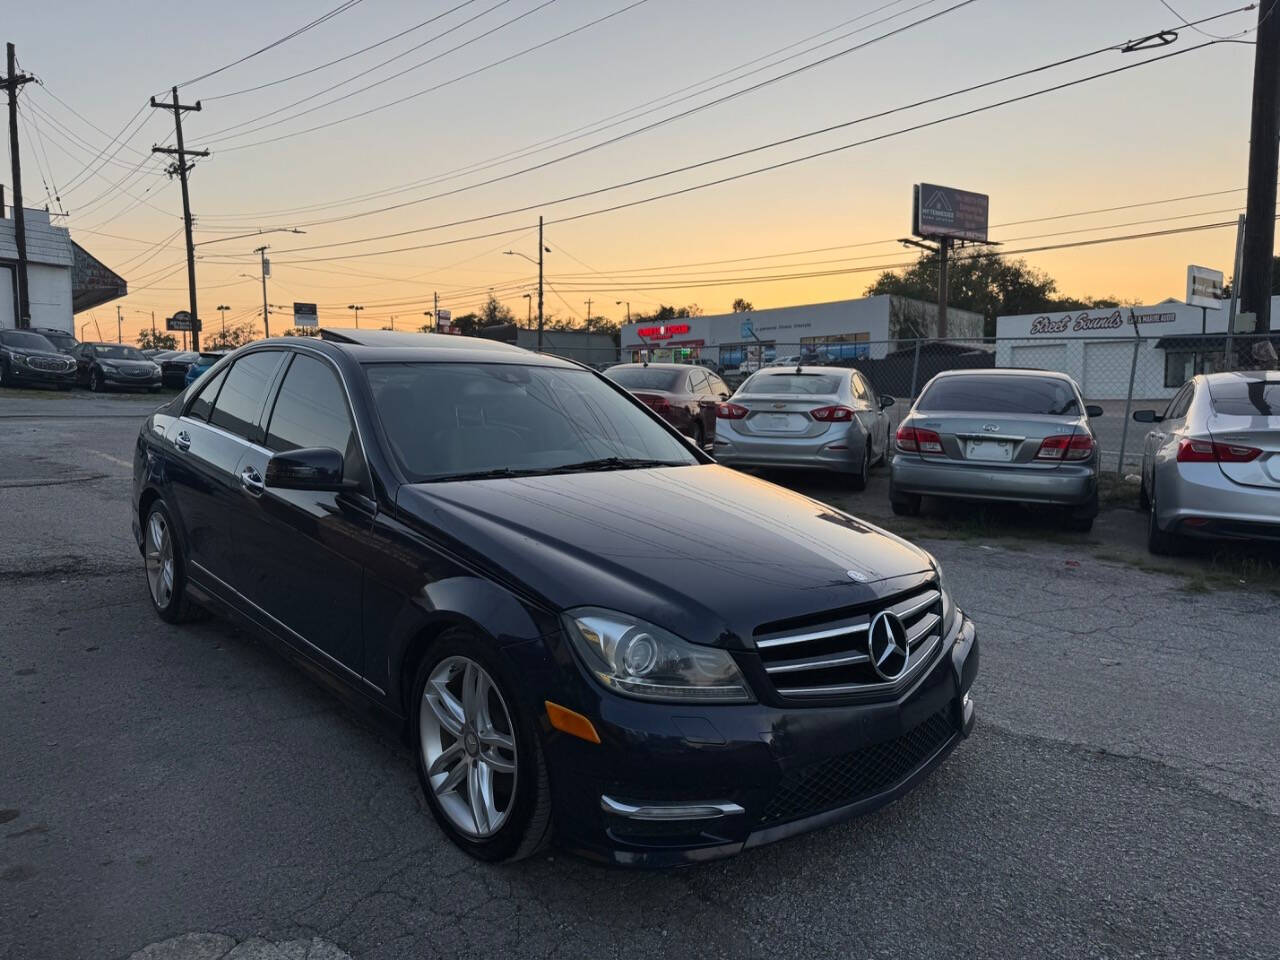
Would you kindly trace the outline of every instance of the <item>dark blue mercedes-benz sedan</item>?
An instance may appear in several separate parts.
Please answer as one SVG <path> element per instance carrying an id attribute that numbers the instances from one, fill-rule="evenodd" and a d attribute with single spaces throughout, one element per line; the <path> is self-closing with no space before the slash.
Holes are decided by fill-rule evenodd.
<path id="1" fill-rule="evenodd" d="M 846 513 L 720 466 L 623 390 L 582 365 L 479 339 L 391 332 L 327 331 L 322 338 L 260 341 L 230 354 L 143 425 L 134 458 L 134 526 L 155 611 L 175 624 L 206 608 L 230 617 L 343 683 L 402 722 L 429 806 L 444 832 L 464 850 L 487 861 L 526 857 L 552 840 L 583 855 L 620 864 L 665 866 L 719 857 L 850 817 L 892 801 L 924 778 L 971 729 L 978 654 L 974 624 L 957 608 L 931 555 Z"/>

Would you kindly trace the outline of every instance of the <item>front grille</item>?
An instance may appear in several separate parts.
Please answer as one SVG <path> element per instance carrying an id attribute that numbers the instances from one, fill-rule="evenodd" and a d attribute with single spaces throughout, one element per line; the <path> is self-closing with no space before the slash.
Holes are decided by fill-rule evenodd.
<path id="1" fill-rule="evenodd" d="M 67 361 L 54 358 L 32 357 L 28 359 L 28 365 L 34 369 L 51 372 L 68 372 L 72 365 Z"/>
<path id="2" fill-rule="evenodd" d="M 894 693 L 913 679 L 941 648 L 942 614 L 941 591 L 932 583 L 867 607 L 842 611 L 843 615 L 795 625 L 756 630 L 755 641 L 766 675 L 780 696 L 785 698 L 854 697 Z M 909 655 L 904 662 L 896 661 L 881 665 L 901 669 L 884 669 L 894 679 L 888 680 L 874 666 L 869 648 L 870 628 L 876 616 L 885 610 L 895 615 L 903 626 Z"/>
<path id="3" fill-rule="evenodd" d="M 884 792 L 901 782 L 935 754 L 956 734 L 957 730 L 948 705 L 899 738 L 815 763 L 785 774 L 776 792 L 761 818 L 761 824 L 766 825 L 798 819 L 851 804 Z"/>

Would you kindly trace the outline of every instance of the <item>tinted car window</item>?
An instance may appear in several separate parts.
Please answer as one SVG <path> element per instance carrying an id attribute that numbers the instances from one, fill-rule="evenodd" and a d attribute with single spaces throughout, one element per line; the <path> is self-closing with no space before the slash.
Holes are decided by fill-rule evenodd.
<path id="1" fill-rule="evenodd" d="M 350 457 L 354 431 L 342 386 L 332 369 L 324 362 L 305 355 L 296 355 L 284 378 L 270 419 L 266 446 L 275 452 L 304 448 L 321 447 L 334 449 Z"/>
<path id="2" fill-rule="evenodd" d="M 251 438 L 272 378 L 275 374 L 282 358 L 281 351 L 265 351 L 252 353 L 236 361 L 225 379 L 209 422 L 247 439 Z"/>
<path id="3" fill-rule="evenodd" d="M 365 365 L 377 412 L 397 457 L 411 477 L 418 481 L 493 470 L 545 472 L 572 464 L 612 457 L 661 461 L 679 466 L 698 462 L 685 445 L 624 396 L 586 370 L 509 364 L 461 363 L 385 363 Z"/>
<path id="4" fill-rule="evenodd" d="M 147 359 L 138 348 L 125 345 L 99 344 L 92 349 L 94 353 L 99 359 L 142 361 Z"/>
<path id="5" fill-rule="evenodd" d="M 1165 419 L 1179 419 L 1185 416 L 1191 404 L 1194 394 L 1194 385 L 1188 382 L 1173 399 L 1165 414 Z"/>
<path id="6" fill-rule="evenodd" d="M 840 380 L 839 376 L 826 374 L 802 374 L 757 374 L 748 379 L 741 388 L 740 393 L 815 395 L 838 393 Z"/>
<path id="7" fill-rule="evenodd" d="M 1212 407 L 1215 413 L 1236 416 L 1260 416 L 1275 417 L 1280 416 L 1280 382 L 1256 380 L 1249 383 L 1235 383 L 1225 386 L 1215 385 L 1210 388 Z"/>
<path id="8" fill-rule="evenodd" d="M 187 415 L 196 419 L 207 421 L 212 410 L 220 388 L 227 374 L 228 370 L 224 369 L 208 380 L 188 409 Z"/>
<path id="9" fill-rule="evenodd" d="M 78 342 L 72 335 L 53 331 L 44 331 L 39 334 L 45 337 L 58 351 L 69 352 L 76 346 Z"/>
<path id="10" fill-rule="evenodd" d="M 52 343 L 42 335 L 27 331 L 13 330 L 0 331 L 0 343 L 9 348 L 52 352 L 56 352 Z"/>
<path id="11" fill-rule="evenodd" d="M 916 409 L 925 412 L 976 412 L 1063 416 L 1080 414 L 1079 404 L 1074 391 L 1069 383 L 1061 379 L 1024 376 L 952 376 L 938 378 L 927 389 L 916 405 Z"/>
<path id="12" fill-rule="evenodd" d="M 623 367 L 609 369 L 605 375 L 628 390 L 641 389 L 654 389 L 666 391 L 675 391 L 683 387 L 685 372 L 680 370 L 672 370 L 657 368 L 633 367 Z"/>

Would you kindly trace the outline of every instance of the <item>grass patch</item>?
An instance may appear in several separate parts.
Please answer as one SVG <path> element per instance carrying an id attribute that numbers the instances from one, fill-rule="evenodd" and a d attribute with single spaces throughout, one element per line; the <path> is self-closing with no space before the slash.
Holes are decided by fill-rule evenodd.
<path id="1" fill-rule="evenodd" d="M 1171 559 L 1157 558 L 1145 553 L 1123 553 L 1108 549 L 1093 550 L 1094 558 L 1104 562 L 1126 565 L 1143 572 L 1182 578 L 1184 582 L 1177 589 L 1190 594 L 1203 594 L 1222 589 L 1253 591 L 1265 590 L 1280 597 L 1280 552 L 1275 545 L 1259 543 L 1226 544 L 1189 542 L 1183 556 Z"/>
<path id="2" fill-rule="evenodd" d="M 1130 482 L 1110 471 L 1104 471 L 1099 475 L 1098 488 L 1098 494 L 1100 506 L 1126 508 L 1138 510 L 1139 484 Z"/>

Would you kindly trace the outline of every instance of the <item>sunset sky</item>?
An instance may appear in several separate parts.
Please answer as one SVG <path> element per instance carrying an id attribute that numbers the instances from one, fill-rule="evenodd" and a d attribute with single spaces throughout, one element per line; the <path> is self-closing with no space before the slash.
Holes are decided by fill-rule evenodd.
<path id="1" fill-rule="evenodd" d="M 522 319 L 536 271 L 507 248 L 536 257 L 536 216 L 546 216 L 547 313 L 621 316 L 670 302 L 723 312 L 737 296 L 765 308 L 861 296 L 879 267 L 913 260 L 894 239 L 908 234 L 912 182 L 928 180 L 991 194 L 992 237 L 1011 249 L 1234 220 L 1244 199 L 1253 46 L 1225 42 L 1075 87 L 682 195 L 560 223 L 569 218 L 877 136 L 1055 84 L 1196 46 L 1209 38 L 1184 27 L 1173 45 L 1143 52 L 1109 51 L 1025 78 L 656 180 L 561 203 L 554 201 L 769 143 L 1178 26 L 1179 18 L 1158 0 L 793 0 L 422 0 L 357 0 L 327 21 L 259 55 L 180 88 L 182 101 L 203 100 L 203 110 L 184 117 L 187 146 L 212 150 L 191 175 L 201 313 L 209 330 L 227 303 L 229 320 L 261 316 L 256 245 L 271 244 L 270 302 L 317 301 L 322 325 L 350 325 L 349 303 L 363 304 L 362 325 L 420 326 L 436 292 L 455 315 L 479 306 L 490 287 Z M 26 205 L 64 207 L 73 238 L 128 279 L 125 336 L 187 305 L 179 189 L 148 149 L 172 141 L 172 114 L 145 106 L 148 97 L 239 60 L 341 5 L 339 0 L 165 5 L 50 1 L 7 5 L 2 38 L 16 43 L 21 66 L 44 82 L 22 92 Z M 1193 261 L 1230 272 L 1235 230 L 1220 229 L 1025 255 L 1058 280 L 1063 293 L 1155 300 L 1184 294 L 1185 266 Z M 570 154 L 757 84 L 905 26 L 901 33 L 656 128 L 488 185 L 464 188 Z M 1239 8 L 1239 0 L 1169 0 L 1190 21 Z M 1212 35 L 1235 35 L 1257 23 L 1254 10 L 1202 25 Z M 115 339 L 114 304 L 77 316 L 79 323 Z M 1193 195 L 1217 195 L 1060 219 L 1044 218 Z M 274 227 L 306 231 L 230 239 Z M 288 310 L 271 318 L 275 331 L 291 325 Z"/>

